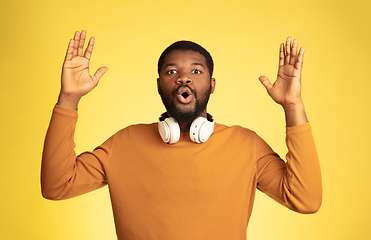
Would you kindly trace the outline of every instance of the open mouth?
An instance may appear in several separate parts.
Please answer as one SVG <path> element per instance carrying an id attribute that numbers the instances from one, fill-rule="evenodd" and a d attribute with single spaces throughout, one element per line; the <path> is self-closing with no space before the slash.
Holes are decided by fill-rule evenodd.
<path id="1" fill-rule="evenodd" d="M 188 98 L 189 94 L 187 92 L 183 92 L 181 95 L 186 99 Z"/>
<path id="2" fill-rule="evenodd" d="M 180 87 L 177 92 L 177 96 L 179 101 L 184 104 L 187 104 L 191 102 L 192 100 L 192 96 L 193 96 L 192 92 L 189 87 Z"/>

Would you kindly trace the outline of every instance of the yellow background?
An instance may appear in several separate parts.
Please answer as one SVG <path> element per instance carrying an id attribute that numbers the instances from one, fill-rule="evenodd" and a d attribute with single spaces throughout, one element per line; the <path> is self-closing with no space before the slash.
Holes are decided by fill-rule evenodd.
<path id="1" fill-rule="evenodd" d="M 312 125 L 321 161 L 324 192 L 322 209 L 314 215 L 302 215 L 289 211 L 259 192 L 248 230 L 248 240 L 273 239 L 370 239 L 369 221 L 370 209 L 370 140 L 370 44 L 371 2 L 367 0 L 339 1 L 314 0 L 296 1 L 281 0 L 241 1 L 204 1 L 200 0 L 178 1 L 100 1 L 0 0 L 0 84 L 1 162 L 0 239 L 116 239 L 109 197 L 107 187 L 71 200 L 55 202 L 43 199 L 40 192 L 39 176 L 43 141 L 53 107 L 56 102 L 60 85 L 60 71 L 67 45 L 75 30 L 85 30 L 97 40 L 91 63 L 92 71 L 105 64 L 110 68 L 96 89 L 83 99 L 79 105 L 80 113 L 76 136 L 76 151 L 91 150 L 121 128 L 134 123 L 155 121 L 164 109 L 156 89 L 156 64 L 161 51 L 174 41 L 184 39 L 198 42 L 210 51 L 215 61 L 216 92 L 212 95 L 208 109 L 220 123 L 230 125 L 237 124 L 256 130 L 283 158 L 286 152 L 284 141 L 284 117 L 282 109 L 271 100 L 257 78 L 264 74 L 274 81 L 277 71 L 279 45 L 288 35 L 299 39 L 299 44 L 306 47 L 303 75 L 303 95 L 308 115 Z"/>

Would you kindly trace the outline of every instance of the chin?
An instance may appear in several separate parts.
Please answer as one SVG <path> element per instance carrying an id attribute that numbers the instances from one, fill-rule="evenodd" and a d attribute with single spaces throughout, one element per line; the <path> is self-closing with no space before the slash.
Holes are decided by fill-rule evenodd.
<path id="1" fill-rule="evenodd" d="M 182 123 L 189 123 L 193 122 L 196 118 L 200 116 L 204 111 L 200 111 L 200 109 L 199 108 L 197 112 L 197 108 L 193 107 L 195 108 L 190 108 L 186 109 L 182 108 L 182 109 L 177 108 L 175 109 L 168 109 L 168 112 L 170 116 L 174 118 L 177 122 Z"/>

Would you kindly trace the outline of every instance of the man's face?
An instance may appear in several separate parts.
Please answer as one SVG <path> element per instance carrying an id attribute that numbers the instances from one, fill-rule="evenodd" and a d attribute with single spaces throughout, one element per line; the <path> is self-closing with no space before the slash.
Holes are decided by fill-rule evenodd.
<path id="1" fill-rule="evenodd" d="M 185 51 L 175 50 L 166 55 L 163 66 L 161 67 L 160 76 L 157 80 L 158 90 L 160 95 L 169 115 L 174 118 L 179 122 L 191 122 L 199 116 L 206 117 L 207 114 L 206 109 L 207 104 L 210 94 L 214 92 L 215 86 L 215 78 L 210 79 L 210 74 L 207 67 L 205 57 L 199 53 L 191 50 Z"/>

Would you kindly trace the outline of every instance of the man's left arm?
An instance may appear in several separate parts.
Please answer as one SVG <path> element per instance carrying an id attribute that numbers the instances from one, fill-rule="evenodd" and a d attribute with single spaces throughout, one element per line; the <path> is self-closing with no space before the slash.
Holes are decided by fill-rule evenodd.
<path id="1" fill-rule="evenodd" d="M 287 38 L 286 44 L 280 44 L 279 59 L 279 67 L 276 81 L 272 84 L 267 77 L 261 76 L 259 79 L 266 89 L 270 97 L 284 109 L 286 121 L 286 143 L 288 148 L 287 161 L 286 166 L 277 166 L 272 162 L 266 165 L 266 169 L 262 172 L 261 187 L 269 189 L 262 189 L 276 196 L 272 196 L 281 202 L 282 201 L 289 205 L 288 202 L 296 203 L 296 207 L 303 208 L 309 207 L 311 210 L 298 212 L 315 212 L 314 208 L 320 207 L 322 196 L 322 189 L 321 174 L 318 157 L 312 135 L 311 128 L 306 115 L 304 105 L 301 96 L 301 80 L 304 52 L 304 46 L 298 50 L 298 42 L 296 39 L 291 42 L 291 38 Z M 277 180 L 277 184 L 273 183 Z M 272 175 L 274 172 L 278 173 Z"/>

